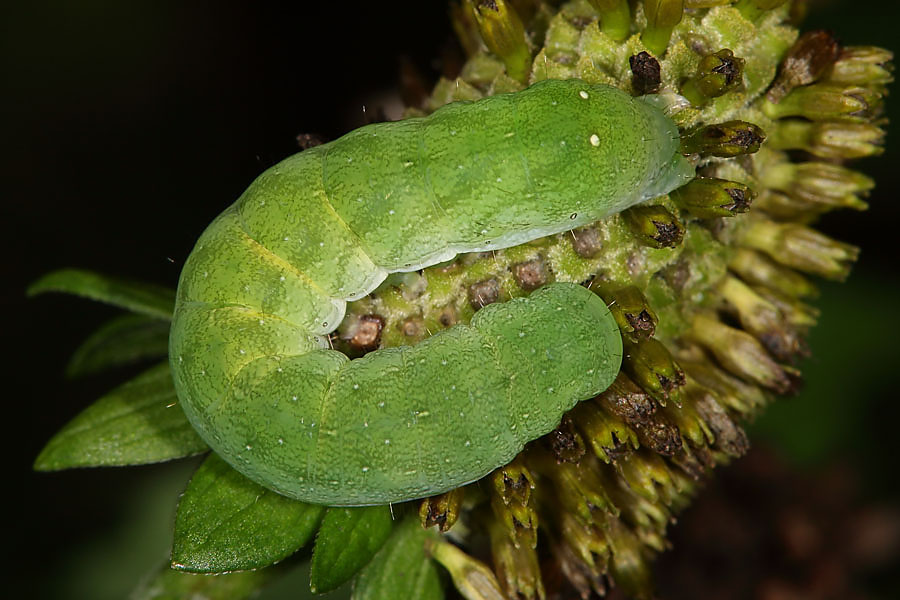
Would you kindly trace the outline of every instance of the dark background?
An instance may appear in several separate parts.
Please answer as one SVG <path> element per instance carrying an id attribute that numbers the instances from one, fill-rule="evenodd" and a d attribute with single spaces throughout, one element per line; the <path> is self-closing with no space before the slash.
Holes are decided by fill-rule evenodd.
<path id="1" fill-rule="evenodd" d="M 120 597 L 144 572 L 164 560 L 175 500 L 191 469 L 189 464 L 46 474 L 32 474 L 29 465 L 45 442 L 62 425 L 123 376 L 67 382 L 62 375 L 67 358 L 84 337 L 116 312 L 97 304 L 61 296 L 24 299 L 26 284 L 50 270 L 70 265 L 174 286 L 183 260 L 202 228 L 264 169 L 297 150 L 295 135 L 315 131 L 329 140 L 360 125 L 397 85 L 404 59 L 431 81 L 436 80 L 452 36 L 444 2 L 183 2 L 154 0 L 50 2 L 6 3 L 0 8 L 3 136 L 2 140 L 3 312 L 6 316 L 4 420 L 8 464 L 6 559 L 12 590 L 26 597 Z M 867 213 L 842 212 L 825 218 L 822 229 L 864 248 L 861 260 L 847 286 L 824 286 L 822 324 L 811 339 L 815 358 L 804 369 L 812 380 L 804 396 L 776 405 L 757 426 L 759 439 L 771 439 L 791 463 L 814 470 L 838 458 L 849 460 L 862 475 L 864 497 L 893 503 L 899 490 L 891 451 L 899 412 L 896 404 L 898 311 L 900 292 L 895 272 L 899 137 L 891 133 L 888 153 L 859 165 L 880 182 Z M 806 26 L 835 29 L 846 43 L 898 47 L 894 24 L 900 11 L 892 2 L 823 2 Z"/>

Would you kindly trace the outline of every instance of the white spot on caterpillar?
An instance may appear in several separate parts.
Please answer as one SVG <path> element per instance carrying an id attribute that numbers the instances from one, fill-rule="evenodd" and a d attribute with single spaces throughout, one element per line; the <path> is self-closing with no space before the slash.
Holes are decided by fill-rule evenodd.
<path id="1" fill-rule="evenodd" d="M 579 96 L 583 99 L 587 99 L 589 98 L 589 94 L 585 91 L 583 90 L 579 92 Z"/>
<path id="2" fill-rule="evenodd" d="M 594 147 L 598 147 L 600 143 L 600 140 L 598 135 L 593 133 L 590 137 L 590 142 Z"/>

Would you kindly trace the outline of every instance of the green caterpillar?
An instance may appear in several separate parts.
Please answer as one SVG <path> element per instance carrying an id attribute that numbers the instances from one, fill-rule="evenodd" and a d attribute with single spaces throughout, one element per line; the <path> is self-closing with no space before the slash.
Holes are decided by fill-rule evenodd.
<path id="1" fill-rule="evenodd" d="M 523 91 L 444 106 L 428 117 L 364 126 L 337 140 L 290 157 L 266 171 L 206 229 L 187 260 L 180 279 L 170 342 L 170 355 L 178 397 L 191 423 L 214 450 L 247 477 L 292 498 L 327 505 L 385 504 L 437 494 L 475 480 L 512 459 L 526 443 L 556 428 L 564 411 L 607 388 L 620 369 L 621 337 L 604 301 L 582 286 L 566 283 L 549 284 L 528 297 L 483 308 L 468 326 L 456 325 L 412 347 L 382 349 L 355 360 L 327 348 L 327 337 L 343 318 L 346 303 L 372 292 L 391 272 L 420 270 L 465 252 L 504 248 L 584 225 L 681 186 L 694 176 L 692 167 L 679 153 L 678 127 L 649 99 L 631 97 L 613 87 L 547 79 Z"/>

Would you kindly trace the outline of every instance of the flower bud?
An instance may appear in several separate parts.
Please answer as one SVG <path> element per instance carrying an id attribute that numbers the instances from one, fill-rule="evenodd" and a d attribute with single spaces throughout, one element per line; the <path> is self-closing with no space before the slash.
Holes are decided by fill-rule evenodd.
<path id="1" fill-rule="evenodd" d="M 629 5 L 627 0 L 590 0 L 591 4 L 596 8 L 600 15 L 600 30 L 614 40 L 619 42 L 623 41 L 628 37 L 630 30 L 630 22 L 631 18 Z"/>
<path id="2" fill-rule="evenodd" d="M 533 547 L 522 545 L 514 545 L 495 519 L 488 519 L 487 527 L 490 540 L 492 562 L 498 578 L 507 598 L 544 598 L 544 591 L 537 555 Z"/>
<path id="3" fill-rule="evenodd" d="M 794 270 L 781 266 L 757 251 L 746 248 L 738 247 L 729 264 L 729 268 L 736 273 L 745 281 L 751 284 L 768 287 L 784 295 L 795 298 L 816 296 L 818 292 L 814 285 Z"/>
<path id="4" fill-rule="evenodd" d="M 684 234 L 684 227 L 675 215 L 662 206 L 656 205 L 638 205 L 623 212 L 622 216 L 634 235 L 645 245 L 656 248 L 674 247 L 681 244 Z"/>
<path id="5" fill-rule="evenodd" d="M 559 426 L 545 436 L 541 438 L 541 442 L 545 444 L 559 462 L 578 462 L 584 455 L 586 451 L 585 444 L 580 434 L 576 430 L 571 418 L 564 416 L 561 421 Z"/>
<path id="6" fill-rule="evenodd" d="M 862 87 L 838 85 L 829 83 L 819 83 L 794 89 L 776 104 L 767 99 L 762 102 L 761 107 L 764 114 L 773 119 L 797 116 L 816 121 L 832 119 L 846 119 L 856 121 L 867 121 L 876 107 L 869 104 L 878 100 L 872 92 Z"/>
<path id="7" fill-rule="evenodd" d="M 646 499 L 654 503 L 669 504 L 666 500 L 677 492 L 675 488 L 677 480 L 673 479 L 670 472 L 662 458 L 656 454 L 645 450 L 623 458 L 618 465 L 620 474 L 632 490 Z"/>
<path id="8" fill-rule="evenodd" d="M 754 337 L 747 333 L 727 326 L 711 316 L 700 314 L 693 319 L 690 335 L 693 339 L 710 351 L 724 368 L 740 377 L 782 394 L 790 391 L 794 388 L 794 384 L 783 369 L 777 364 Z M 684 431 L 677 419 L 676 423 Z"/>
<path id="9" fill-rule="evenodd" d="M 834 240 L 809 227 L 793 223 L 777 223 L 766 220 L 758 220 L 742 231 L 741 242 L 745 245 L 764 252 L 776 261 L 786 266 L 834 280 L 844 280 L 848 275 L 851 265 L 856 259 L 860 250 L 854 246 Z"/>
<path id="10" fill-rule="evenodd" d="M 427 538 L 425 542 L 426 552 L 430 555 L 448 571 L 457 590 L 468 600 L 505 600 L 505 597 L 494 574 L 488 566 L 467 554 L 452 544 L 441 539 Z"/>
<path id="11" fill-rule="evenodd" d="M 531 473 L 519 458 L 511 463 L 492 472 L 490 476 L 491 505 L 497 521 L 502 524 L 510 540 L 516 545 L 535 547 L 537 539 L 538 518 L 535 509 L 532 495 L 535 485 Z"/>
<path id="12" fill-rule="evenodd" d="M 620 521 L 616 520 L 611 525 L 609 533 L 609 542 L 612 549 L 612 557 L 610 563 L 610 570 L 617 585 L 624 593 L 626 597 L 646 598 L 651 596 L 652 580 L 649 566 L 642 550 L 643 545 L 636 535 L 629 530 Z"/>
<path id="13" fill-rule="evenodd" d="M 822 205 L 823 209 L 846 208 L 865 210 L 868 206 L 858 195 L 867 195 L 874 186 L 874 181 L 861 173 L 841 166 L 823 162 L 806 162 L 800 163 L 780 162 L 764 170 L 760 176 L 761 183 L 771 189 L 782 191 L 792 197 L 805 202 Z"/>
<path id="14" fill-rule="evenodd" d="M 573 418 L 597 457 L 606 463 L 612 462 L 631 451 L 638 449 L 639 441 L 635 431 L 630 428 L 619 418 L 602 410 L 598 405 L 590 402 L 581 402 L 572 411 Z"/>
<path id="15" fill-rule="evenodd" d="M 506 0 L 473 0 L 471 5 L 483 40 L 491 51 L 502 59 L 506 66 L 508 75 L 512 78 L 523 83 L 527 81 L 531 68 L 532 56 L 526 39 L 524 27 L 519 17 L 513 8 Z"/>
<path id="16" fill-rule="evenodd" d="M 720 96 L 741 85 L 745 60 L 735 57 L 731 49 L 723 49 L 707 55 L 701 59 L 696 75 L 685 83 L 680 93 L 696 107 L 702 107 L 712 99 Z"/>
<path id="17" fill-rule="evenodd" d="M 627 423 L 633 424 L 648 422 L 657 409 L 657 405 L 652 401 L 648 394 L 624 373 L 620 371 L 616 378 L 610 386 L 596 398 L 596 402 L 607 412 L 618 417 Z"/>
<path id="18" fill-rule="evenodd" d="M 692 381 L 713 393 L 718 401 L 725 406 L 740 413 L 750 415 L 754 414 L 769 402 L 767 394 L 760 387 L 745 382 L 738 378 L 723 371 L 705 360 L 693 362 L 688 361 L 683 363 L 685 369 Z"/>
<path id="19" fill-rule="evenodd" d="M 794 298 L 782 295 L 768 288 L 756 286 L 754 291 L 769 302 L 777 307 L 785 317 L 787 323 L 803 331 L 807 331 L 816 324 L 820 315 L 819 309 Z"/>
<path id="20" fill-rule="evenodd" d="M 885 132 L 880 126 L 869 123 L 857 123 L 845 121 L 827 121 L 813 122 L 796 119 L 779 120 L 769 140 L 772 148 L 784 150 L 803 150 L 822 158 L 838 160 L 880 155 L 884 152 L 883 144 Z"/>
<path id="21" fill-rule="evenodd" d="M 662 411 L 671 422 L 676 426 L 687 441 L 694 447 L 701 447 L 711 445 L 715 438 L 710 428 L 697 411 L 693 398 L 686 394 L 685 395 L 681 406 L 665 406 Z M 694 390 L 697 386 L 691 382 L 688 390 Z"/>
<path id="22" fill-rule="evenodd" d="M 670 198 L 680 207 L 696 217 L 706 219 L 735 216 L 735 214 L 747 212 L 752 201 L 755 197 L 755 193 L 746 185 L 721 179 L 697 177 L 686 185 L 670 193 Z"/>
<path id="23" fill-rule="evenodd" d="M 600 463 L 589 453 L 581 463 L 557 463 L 548 452 L 536 452 L 529 456 L 529 461 L 542 476 L 548 478 L 556 485 L 552 487 L 542 486 L 538 489 L 543 493 L 551 495 L 550 501 L 553 506 L 562 506 L 563 512 L 573 516 L 584 525 L 594 524 L 596 519 L 605 519 L 605 513 L 617 514 L 618 510 L 608 495 L 609 487 L 601 477 Z"/>
<path id="24" fill-rule="evenodd" d="M 603 298 L 623 335 L 628 335 L 635 341 L 653 336 L 659 319 L 640 290 L 636 286 L 618 287 L 611 287 L 602 283 L 595 279 L 589 287 L 595 291 Z"/>
<path id="25" fill-rule="evenodd" d="M 728 414 L 711 393 L 698 387 L 690 393 L 694 402 L 697 412 L 706 423 L 715 437 L 714 447 L 732 457 L 739 457 L 745 454 L 749 448 L 749 441 L 746 433 Z"/>
<path id="26" fill-rule="evenodd" d="M 737 120 L 704 126 L 683 137 L 681 141 L 681 152 L 686 155 L 695 154 L 728 158 L 757 152 L 766 137 L 762 129 L 755 124 Z"/>
<path id="27" fill-rule="evenodd" d="M 641 39 L 645 47 L 655 56 L 661 56 L 665 53 L 673 29 L 682 20 L 684 9 L 684 0 L 643 0 L 644 11 L 647 21 L 646 29 L 641 33 Z"/>
<path id="28" fill-rule="evenodd" d="M 685 381 L 684 374 L 663 344 L 651 338 L 635 343 L 625 338 L 624 344 L 623 370 L 658 402 L 663 406 L 671 397 L 677 405 L 680 400 L 679 392 Z"/>
<path id="29" fill-rule="evenodd" d="M 465 487 L 459 487 L 443 494 L 426 498 L 420 503 L 419 512 L 420 519 L 424 528 L 428 528 L 436 525 L 442 533 L 450 530 L 457 521 L 465 494 Z"/>
<path id="30" fill-rule="evenodd" d="M 840 54 L 840 45 L 831 33 L 821 30 L 807 32 L 800 36 L 790 49 L 782 62 L 779 74 L 767 94 L 767 99 L 776 104 L 792 90 L 797 87 L 810 84 L 820 79 L 835 62 Z"/>
<path id="31" fill-rule="evenodd" d="M 735 277 L 727 276 L 720 282 L 718 290 L 736 316 L 744 329 L 755 336 L 774 357 L 782 361 L 788 361 L 803 353 L 806 348 L 796 329 L 786 322 L 785 317 L 777 307 L 757 294 L 748 286 Z"/>
<path id="32" fill-rule="evenodd" d="M 661 85 L 661 66 L 657 59 L 645 51 L 639 53 L 630 57 L 629 62 L 630 68 L 632 72 L 632 86 L 636 94 L 643 95 L 656 93 L 659 89 Z"/>
<path id="33" fill-rule="evenodd" d="M 844 85 L 871 86 L 884 85 L 893 81 L 893 66 L 891 62 L 894 54 L 890 51 L 882 48 L 871 46 L 845 47 L 839 58 L 826 78 L 829 82 Z"/>
<path id="34" fill-rule="evenodd" d="M 592 526 L 586 526 L 567 511 L 560 515 L 559 524 L 559 531 L 562 538 L 575 556 L 585 565 L 591 573 L 600 574 L 606 571 L 610 550 L 609 544 L 603 529 Z"/>

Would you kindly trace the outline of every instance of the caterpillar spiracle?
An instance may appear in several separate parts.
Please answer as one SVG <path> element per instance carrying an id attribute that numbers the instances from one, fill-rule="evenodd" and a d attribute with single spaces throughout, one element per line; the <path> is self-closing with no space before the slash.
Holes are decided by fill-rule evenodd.
<path id="1" fill-rule="evenodd" d="M 459 253 L 499 249 L 582 226 L 679 187 L 693 177 L 693 169 L 680 153 L 677 127 L 649 98 L 634 98 L 615 88 L 573 80 L 544 80 L 522 91 L 446 105 L 427 117 L 364 126 L 334 141 L 291 156 L 265 172 L 201 234 L 181 273 L 170 339 L 170 356 L 178 398 L 191 423 L 212 449 L 247 477 L 280 493 L 307 502 L 331 505 L 385 504 L 437 494 L 478 479 L 512 459 L 526 443 L 556 428 L 564 412 L 607 388 L 620 369 L 622 338 L 602 298 L 574 283 L 551 283 L 524 298 L 487 306 L 467 325 L 455 325 L 416 345 L 378 350 L 354 360 L 327 347 L 327 336 L 343 319 L 346 303 L 371 293 L 390 273 L 413 271 L 451 259 Z"/>

